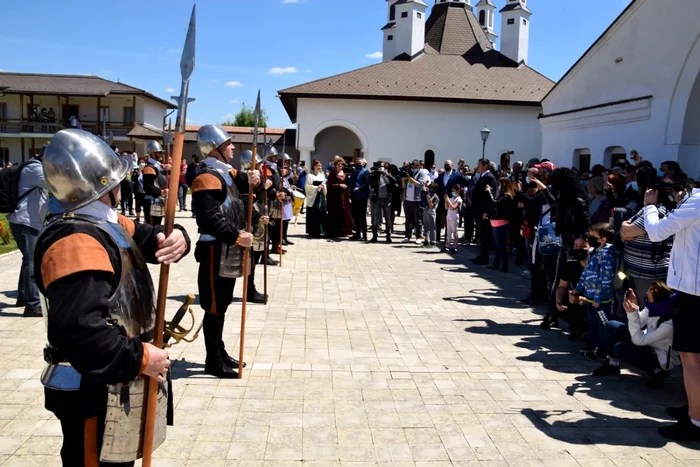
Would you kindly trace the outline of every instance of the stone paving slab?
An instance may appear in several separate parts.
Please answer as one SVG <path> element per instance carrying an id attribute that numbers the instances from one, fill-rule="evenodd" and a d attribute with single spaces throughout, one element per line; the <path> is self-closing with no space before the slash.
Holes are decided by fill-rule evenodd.
<path id="1" fill-rule="evenodd" d="M 295 245 L 289 247 L 282 267 L 269 267 L 270 304 L 248 306 L 245 355 L 249 366 L 243 380 L 220 381 L 203 374 L 204 346 L 202 339 L 172 348 L 176 426 L 168 429 L 168 440 L 154 455 L 154 466 L 294 466 L 511 466 L 700 466 L 700 445 L 668 443 L 656 435 L 656 428 L 669 421 L 664 408 L 684 402 L 680 373 L 674 373 L 663 391 L 646 389 L 643 377 L 625 368 L 620 378 L 597 380 L 588 376 L 596 366 L 579 355 L 580 343 L 571 343 L 561 331 L 541 331 L 538 326 L 541 311 L 519 305 L 518 300 L 527 294 L 529 283 L 516 272 L 505 275 L 474 266 L 466 260 L 476 253 L 464 248 L 457 257 L 409 244 L 369 244 L 306 239 L 303 218 L 289 229 Z M 43 393 L 38 377 L 43 367 L 44 325 L 41 319 L 21 318 L 21 309 L 13 308 L 20 256 L 15 252 L 0 257 L 0 466 L 60 466 L 60 424 L 43 407 Z M 186 293 L 196 293 L 197 265 L 192 255 L 171 268 L 168 314 L 173 314 Z M 237 349 L 240 330 L 240 302 L 230 305 L 224 339 L 229 349 Z M 196 226 L 188 216 L 177 220 L 194 234 Z"/>

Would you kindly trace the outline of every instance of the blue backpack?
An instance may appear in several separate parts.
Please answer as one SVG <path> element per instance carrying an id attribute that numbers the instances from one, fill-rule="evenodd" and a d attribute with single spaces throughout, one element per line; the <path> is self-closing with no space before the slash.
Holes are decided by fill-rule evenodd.
<path id="1" fill-rule="evenodd" d="M 551 208 L 541 215 L 537 230 L 538 250 L 541 255 L 546 256 L 557 255 L 561 249 L 561 237 L 556 235 L 555 231 L 556 227 L 556 223 L 551 221 L 551 216 L 549 217 L 549 221 L 545 221 L 545 217 L 551 210 Z"/>

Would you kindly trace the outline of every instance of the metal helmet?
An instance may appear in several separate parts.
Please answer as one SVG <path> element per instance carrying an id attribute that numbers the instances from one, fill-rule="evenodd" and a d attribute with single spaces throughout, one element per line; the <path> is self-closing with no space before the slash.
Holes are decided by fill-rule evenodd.
<path id="1" fill-rule="evenodd" d="M 279 153 L 275 147 L 271 145 L 269 145 L 267 149 L 267 156 L 268 158 L 272 157 L 276 157 L 280 154 Z"/>
<path id="2" fill-rule="evenodd" d="M 46 147 L 43 160 L 43 170 L 49 189 L 64 211 L 76 210 L 105 195 L 120 183 L 132 166 L 127 158 L 121 158 L 100 138 L 88 132 L 77 129 L 64 129 L 55 134 Z"/>
<path id="3" fill-rule="evenodd" d="M 200 151 L 203 157 L 207 157 L 213 151 L 232 138 L 225 130 L 220 127 L 212 125 L 202 125 L 197 133 L 197 143 Z"/>
<path id="4" fill-rule="evenodd" d="M 250 170 L 255 167 L 250 167 L 252 164 L 253 153 L 251 150 L 246 150 L 241 153 L 241 170 Z M 256 166 L 262 162 L 261 156 L 256 152 L 255 162 L 255 166 Z"/>
<path id="5" fill-rule="evenodd" d="M 158 141 L 152 140 L 147 143 L 146 149 L 146 153 L 147 153 L 149 157 L 158 152 L 164 152 L 164 151 L 161 145 Z"/>
<path id="6" fill-rule="evenodd" d="M 281 156 L 282 160 L 286 161 L 290 161 L 292 160 L 291 156 L 290 156 L 286 153 L 282 153 Z"/>

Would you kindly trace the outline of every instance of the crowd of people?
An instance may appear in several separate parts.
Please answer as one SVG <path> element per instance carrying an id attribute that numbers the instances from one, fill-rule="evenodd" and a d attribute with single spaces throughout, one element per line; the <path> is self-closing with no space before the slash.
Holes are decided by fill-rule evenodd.
<path id="1" fill-rule="evenodd" d="M 663 162 L 657 169 L 633 150 L 630 159 L 617 160 L 610 169 L 599 164 L 584 172 L 556 165 L 547 159 L 511 162 L 512 150 L 501 155 L 500 165 L 482 158 L 473 171 L 461 159 L 456 167 L 447 159 L 443 169 L 426 168 L 423 161 L 404 162 L 401 167 L 378 161 L 369 170 L 363 158 L 350 165 L 341 157 L 336 157 L 324 172 L 322 162 L 314 161 L 305 183 L 307 218 L 306 230 L 309 237 L 377 242 L 381 227 L 389 244 L 393 233 L 403 235 L 402 243 L 412 243 L 454 254 L 460 245 L 478 247 L 479 254 L 471 260 L 472 264 L 508 274 L 511 261 L 530 282 L 530 294 L 521 300 L 526 306 L 546 306 L 547 312 L 539 327 L 553 329 L 563 320 L 569 324 L 569 340 L 585 340 L 581 357 L 601 364 L 592 374 L 598 378 L 619 375 L 624 364 L 648 373 L 648 387 L 661 388 L 674 367 L 681 366 L 690 407 L 669 408 L 669 414 L 679 419 L 678 424 L 660 429 L 662 436 L 678 440 L 700 440 L 700 344 L 695 335 L 700 326 L 700 261 L 698 250 L 700 242 L 700 184 L 686 176 L 676 161 Z M 395 230 L 395 220 L 403 208 L 405 219 L 403 233 Z M 367 210 L 369 206 L 371 236 L 368 240 Z"/>
<path id="2" fill-rule="evenodd" d="M 268 265 L 277 263 L 263 251 L 282 256 L 290 244 L 288 229 L 295 199 L 304 199 L 307 235 L 312 238 L 344 239 L 377 243 L 381 232 L 388 244 L 398 235 L 403 243 L 413 243 L 452 254 L 465 247 L 477 247 L 478 253 L 470 262 L 502 274 L 511 274 L 511 262 L 530 281 L 529 295 L 522 300 L 523 305 L 547 307 L 540 328 L 547 330 L 568 322 L 570 341 L 585 340 L 581 357 L 600 364 L 592 374 L 596 377 L 617 376 L 625 364 L 648 373 L 648 386 L 660 389 L 673 369 L 681 365 L 689 406 L 668 410 L 680 423 L 660 430 L 665 437 L 678 440 L 700 440 L 700 345 L 694 335 L 700 324 L 696 306 L 700 305 L 699 253 L 700 235 L 700 190 L 675 161 L 665 162 L 657 169 L 633 150 L 631 160 L 617 161 L 611 169 L 598 164 L 582 174 L 573 168 L 559 167 L 549 160 L 510 161 L 513 152 L 503 153 L 499 164 L 481 158 L 473 170 L 460 159 L 456 167 L 448 159 L 441 170 L 415 159 L 398 166 L 378 161 L 369 168 L 361 157 L 352 164 L 337 156 L 327 168 L 316 159 L 308 171 L 305 164 L 292 165 L 290 157 L 270 149 L 268 158 L 252 161 L 253 153 L 243 154 L 258 175 L 256 185 L 271 203 L 263 207 L 257 194 L 254 233 L 246 234 L 238 223 L 235 231 L 243 247 L 252 247 L 253 257 L 247 300 L 262 304 L 268 299 L 255 288 L 255 266 L 267 256 Z M 195 256 L 200 264 L 200 292 L 206 313 L 207 372 L 222 378 L 232 377 L 235 360 L 228 357 L 220 341 L 221 321 L 216 311 L 230 304 L 233 286 L 218 276 L 206 279 L 212 270 L 224 266 L 226 254 L 218 236 L 206 233 L 222 230 L 228 237 L 234 234 L 221 225 L 228 205 L 222 203 L 234 195 L 224 187 L 249 186 L 246 178 L 225 179 L 230 162 L 231 143 L 222 136 L 220 148 L 203 148 L 204 162 L 197 154 L 175 171 L 160 143 L 149 142 L 145 159 L 135 154 L 119 155 L 127 170 L 120 182 L 120 199 L 111 203 L 136 219 L 156 228 L 162 223 L 168 176 L 179 176 L 178 202 L 180 211 L 188 211 L 187 194 L 193 192 L 191 210 L 201 233 Z M 23 256 L 17 303 L 27 316 L 42 316 L 32 254 L 46 218 L 50 195 L 42 165 L 43 151 L 19 168 L 16 207 L 9 217 L 10 227 Z M 211 280 L 227 293 L 206 298 Z M 209 241 L 218 249 L 211 258 L 202 252 Z M 405 224 L 401 232 L 395 224 L 403 209 Z M 267 242 L 261 232 L 269 226 Z M 241 215 L 234 208 L 232 222 Z M 245 191 L 235 195 L 244 200 Z"/>

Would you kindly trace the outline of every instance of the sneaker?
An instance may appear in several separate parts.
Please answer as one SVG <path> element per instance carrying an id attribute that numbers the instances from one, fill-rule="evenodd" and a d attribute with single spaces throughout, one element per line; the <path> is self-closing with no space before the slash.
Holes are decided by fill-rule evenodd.
<path id="1" fill-rule="evenodd" d="M 595 351 L 591 351 L 584 353 L 584 356 L 587 360 L 595 362 L 600 361 L 604 361 L 607 359 L 607 355 L 601 350 L 597 350 Z"/>
<path id="2" fill-rule="evenodd" d="M 688 404 L 680 407 L 670 407 L 666 409 L 666 413 L 671 417 L 678 420 L 689 418 L 689 413 L 688 415 L 689 408 Z"/>
<path id="3" fill-rule="evenodd" d="M 416 240 L 415 243 L 417 245 L 422 245 L 423 243 L 423 239 L 420 239 L 420 238 Z"/>
<path id="4" fill-rule="evenodd" d="M 658 429 L 659 434 L 666 438 L 677 441 L 700 441 L 700 427 L 695 426 L 691 421 L 689 417 L 688 419 L 683 419 L 674 425 L 662 427 Z"/>
<path id="5" fill-rule="evenodd" d="M 650 377 L 647 383 L 647 387 L 654 389 L 663 389 L 664 387 L 665 381 L 668 377 L 670 375 L 670 371 L 663 370 L 659 370 Z"/>
<path id="6" fill-rule="evenodd" d="M 614 366 L 610 364 L 610 360 L 608 358 L 602 366 L 592 372 L 593 376 L 601 377 L 606 376 L 616 376 L 620 375 L 620 365 Z"/>
<path id="7" fill-rule="evenodd" d="M 410 241 L 410 239 L 409 238 L 405 238 L 401 240 L 401 243 L 409 243 Z"/>

